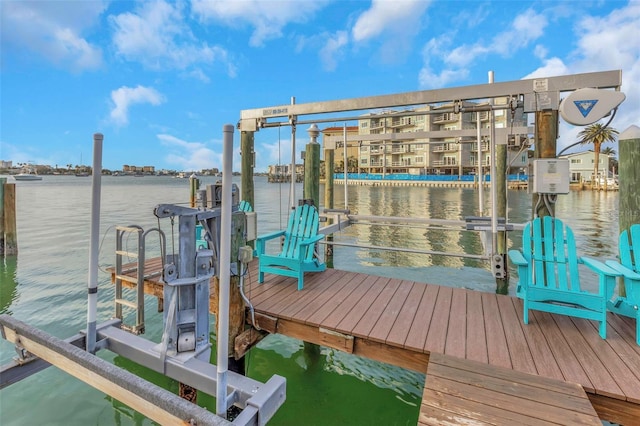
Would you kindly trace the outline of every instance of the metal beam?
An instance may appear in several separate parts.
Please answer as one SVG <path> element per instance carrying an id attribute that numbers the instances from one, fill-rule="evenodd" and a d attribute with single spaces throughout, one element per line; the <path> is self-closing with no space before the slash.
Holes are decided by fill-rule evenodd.
<path id="1" fill-rule="evenodd" d="M 296 104 L 290 104 L 251 109 L 241 111 L 240 120 L 240 130 L 256 130 L 261 122 L 268 118 L 281 117 L 294 117 L 305 115 L 364 110 L 419 105 L 434 104 L 453 101 L 475 100 L 525 94 L 537 92 L 562 92 L 571 91 L 586 87 L 599 88 L 613 88 L 618 89 L 622 83 L 622 70 L 617 70 L 609 71 L 577 74 L 553 77 L 522 80 L 430 90 L 338 100 Z"/>
<path id="2" fill-rule="evenodd" d="M 69 343 L 47 334 L 8 315 L 0 315 L 0 328 L 5 339 L 19 345 L 24 349 L 93 387 L 118 400 L 149 418 L 161 424 L 231 425 L 231 423 L 196 405 L 183 399 L 178 396 Z"/>

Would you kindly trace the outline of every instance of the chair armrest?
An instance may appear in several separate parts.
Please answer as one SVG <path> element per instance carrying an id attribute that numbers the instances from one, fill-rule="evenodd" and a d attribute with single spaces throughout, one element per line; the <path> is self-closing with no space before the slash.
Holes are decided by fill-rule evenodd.
<path id="1" fill-rule="evenodd" d="M 621 273 L 614 269 L 608 266 L 601 262 L 591 258 L 583 256 L 579 258 L 579 262 L 584 264 L 594 271 L 600 274 L 608 276 L 617 277 L 622 275 Z"/>
<path id="2" fill-rule="evenodd" d="M 279 237 L 285 234 L 286 231 L 282 230 L 281 231 L 277 231 L 259 236 L 257 237 L 257 241 L 266 241 L 275 238 Z"/>
<path id="3" fill-rule="evenodd" d="M 617 262 L 617 261 L 610 260 L 605 262 L 607 266 L 616 271 L 621 275 L 628 279 L 640 281 L 640 274 L 639 274 Z"/>
<path id="4" fill-rule="evenodd" d="M 508 253 L 509 257 L 512 262 L 513 263 L 518 266 L 527 266 L 528 262 L 527 261 L 519 250 L 509 250 Z"/>
<path id="5" fill-rule="evenodd" d="M 311 244 L 315 244 L 317 242 L 321 240 L 325 237 L 324 234 L 319 234 L 311 238 L 307 239 L 304 240 L 299 243 L 302 246 L 306 246 Z"/>

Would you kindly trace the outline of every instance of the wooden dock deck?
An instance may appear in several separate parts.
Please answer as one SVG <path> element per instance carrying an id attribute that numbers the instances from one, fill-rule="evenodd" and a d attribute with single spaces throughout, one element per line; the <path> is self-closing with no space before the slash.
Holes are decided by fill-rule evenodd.
<path id="1" fill-rule="evenodd" d="M 418 424 L 428 426 L 483 424 L 550 425 L 602 425 L 584 390 L 580 385 L 529 374 L 468 360 L 432 353 L 428 367 Z"/>
<path id="2" fill-rule="evenodd" d="M 640 414 L 640 347 L 635 344 L 635 323 L 633 319 L 608 313 L 607 340 L 600 339 L 596 324 L 587 320 L 531 311 L 529 326 L 522 323 L 522 301 L 513 297 L 331 269 L 305 276 L 304 290 L 297 291 L 297 279 L 265 274 L 265 283 L 257 284 L 257 261 L 253 260 L 245 280 L 245 292 L 255 308 L 258 325 L 266 330 L 418 371 L 427 372 L 430 352 L 580 385 L 584 389 L 600 418 L 627 425 L 639 424 Z M 146 261 L 145 271 L 150 277 L 145 283 L 145 292 L 162 297 L 162 284 L 158 281 L 159 259 Z"/>

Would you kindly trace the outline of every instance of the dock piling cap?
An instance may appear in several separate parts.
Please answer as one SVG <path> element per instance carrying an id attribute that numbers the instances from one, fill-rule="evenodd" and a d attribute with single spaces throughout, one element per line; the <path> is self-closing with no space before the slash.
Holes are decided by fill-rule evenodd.
<path id="1" fill-rule="evenodd" d="M 621 133 L 620 134 L 618 139 L 621 140 L 640 139 L 640 127 L 639 127 L 635 125 L 631 125 Z"/>

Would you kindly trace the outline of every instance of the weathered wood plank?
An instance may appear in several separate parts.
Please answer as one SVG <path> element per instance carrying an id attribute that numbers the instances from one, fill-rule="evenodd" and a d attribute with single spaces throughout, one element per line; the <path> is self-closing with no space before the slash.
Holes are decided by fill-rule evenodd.
<path id="1" fill-rule="evenodd" d="M 481 293 L 476 291 L 469 291 L 467 295 L 467 335 L 466 358 L 472 360 L 485 363 L 488 363 L 487 341 L 486 339 L 484 314 L 482 304 Z"/>
<path id="2" fill-rule="evenodd" d="M 441 287 L 439 291 L 433 312 L 431 324 L 423 350 L 431 352 L 444 353 L 445 346 L 447 335 L 447 330 L 451 308 L 451 303 L 453 292 L 453 288 L 449 287 Z"/>
<path id="3" fill-rule="evenodd" d="M 595 392 L 593 384 L 582 368 L 571 347 L 571 343 L 566 340 L 551 314 L 545 312 L 535 311 L 530 311 L 530 322 L 534 321 L 539 324 L 544 330 L 545 337 L 563 375 L 565 381 L 581 384 L 587 392 Z"/>
<path id="4" fill-rule="evenodd" d="M 521 299 L 514 298 L 512 299 L 518 319 L 522 325 L 522 330 L 535 364 L 537 373 L 545 377 L 564 381 L 564 377 L 553 353 L 538 322 L 532 321 L 526 325 L 523 322 L 523 303 Z"/>
<path id="5" fill-rule="evenodd" d="M 467 312 L 466 295 L 468 292 L 462 289 L 453 289 L 451 302 L 451 306 L 449 314 L 449 319 L 444 350 L 444 354 L 464 358 L 466 355 L 466 330 Z"/>
<path id="6" fill-rule="evenodd" d="M 335 300 L 327 300 L 322 306 L 326 309 L 321 310 L 319 309 L 304 320 L 307 324 L 322 324 L 327 327 L 326 319 L 333 314 L 335 310 L 344 305 L 349 303 L 345 301 L 350 297 L 354 290 L 358 288 L 367 278 L 367 276 L 363 274 L 358 274 L 354 275 L 350 275 L 347 279 L 348 283 L 348 287 L 346 286 L 338 292 L 336 294 Z"/>
<path id="7" fill-rule="evenodd" d="M 483 293 L 482 296 L 483 310 L 485 314 L 485 326 L 487 341 L 488 356 L 490 364 L 508 368 L 512 368 L 512 362 L 508 352 L 508 348 L 503 326 L 499 314 L 498 306 L 495 294 Z"/>
<path id="8" fill-rule="evenodd" d="M 398 281 L 394 280 L 395 285 L 391 284 L 391 288 L 387 293 L 385 291 L 392 281 L 390 278 L 383 277 L 379 277 L 375 282 L 371 289 L 354 305 L 352 310 L 347 314 L 337 326 L 339 330 L 362 337 L 368 337 L 368 330 L 361 333 L 353 333 L 358 324 L 367 321 L 375 323 L 379 317 L 384 307 L 376 303 L 381 298 L 385 298 L 384 306 L 392 296 L 396 289 Z"/>
<path id="9" fill-rule="evenodd" d="M 419 306 L 422 300 L 424 293 L 428 286 L 426 284 L 418 283 L 414 283 L 401 310 L 399 312 L 386 338 L 385 343 L 404 346 L 415 318 L 418 314 L 419 310 Z"/>
<path id="10" fill-rule="evenodd" d="M 314 281 L 313 278 L 321 278 L 314 274 L 309 279 L 305 279 L 305 291 L 301 292 L 297 291 L 297 279 L 288 277 L 283 284 L 288 287 L 286 292 L 280 293 L 281 297 L 277 300 L 270 300 L 271 304 L 266 304 L 262 307 L 273 314 L 283 318 L 293 319 L 295 313 L 304 307 L 308 300 L 312 300 L 312 297 L 322 294 L 327 287 L 342 275 L 337 270 L 329 270 L 327 274 L 323 274 L 321 281 Z"/>
<path id="11" fill-rule="evenodd" d="M 431 425 L 433 419 L 462 424 L 473 424 L 486 422 L 492 424 L 521 424 L 526 425 L 549 424 L 578 424 L 599 425 L 600 422 L 586 395 L 580 386 L 493 366 L 432 353 L 428 368 L 420 420 L 429 420 Z"/>
<path id="12" fill-rule="evenodd" d="M 496 297 L 505 334 L 507 344 L 512 363 L 513 369 L 523 372 L 535 374 L 537 371 L 531 352 L 523 333 L 522 326 L 523 324 L 518 317 L 516 310 L 510 297 L 498 295 Z"/>
<path id="13" fill-rule="evenodd" d="M 406 348 L 410 348 L 419 351 L 424 351 L 424 347 L 431 324 L 438 293 L 441 287 L 432 285 L 427 285 L 423 294 L 412 324 L 411 323 L 407 339 L 404 344 Z"/>
<path id="14" fill-rule="evenodd" d="M 591 349 L 591 353 L 598 359 L 599 363 L 593 366 L 594 373 L 600 369 L 608 372 L 610 377 L 626 397 L 626 399 L 640 404 L 640 382 L 631 369 L 624 363 L 620 357 L 605 340 L 604 340 L 593 334 L 594 327 L 594 323 L 589 321 L 576 318 L 569 318 L 581 334 L 585 342 Z M 620 396 L 620 393 L 615 394 Z"/>
<path id="15" fill-rule="evenodd" d="M 407 298 L 413 289 L 415 285 L 420 285 L 412 282 L 402 281 L 391 299 L 380 316 L 380 317 L 369 333 L 369 338 L 372 340 L 384 343 L 389 335 L 404 306 L 408 302 Z"/>

